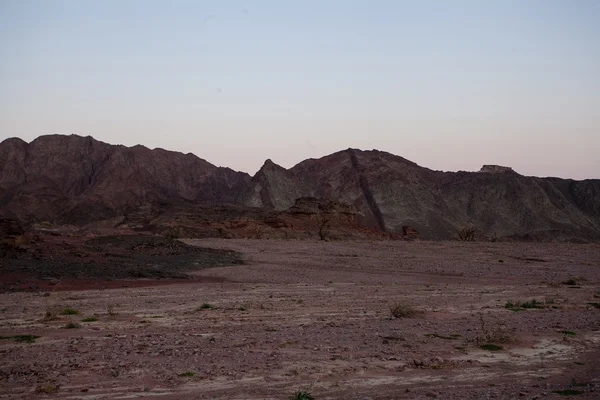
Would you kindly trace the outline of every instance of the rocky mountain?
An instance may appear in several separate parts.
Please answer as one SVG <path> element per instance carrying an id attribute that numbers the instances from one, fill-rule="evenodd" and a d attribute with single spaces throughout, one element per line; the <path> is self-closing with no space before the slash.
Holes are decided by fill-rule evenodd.
<path id="1" fill-rule="evenodd" d="M 13 138 L 0 142 L 0 206 L 5 213 L 13 214 L 25 222 L 48 221 L 59 223 L 79 224 L 118 216 L 128 209 L 150 203 L 177 200 L 217 203 L 233 202 L 238 192 L 247 187 L 251 178 L 248 174 L 217 167 L 191 154 L 185 154 L 158 149 L 151 150 L 142 146 L 129 147 L 106 144 L 90 137 L 50 135 L 40 137 L 28 144 L 20 139 Z"/>
<path id="2" fill-rule="evenodd" d="M 453 237 L 459 228 L 471 225 L 477 230 L 480 237 L 495 238 L 507 237 L 541 239 L 600 238 L 600 180 L 575 181 L 566 179 L 526 177 L 518 174 L 508 167 L 484 166 L 480 172 L 440 172 L 427 169 L 405 159 L 385 152 L 349 149 L 315 160 L 310 158 L 287 170 L 268 161 L 253 178 L 250 186 L 238 201 L 246 205 L 284 210 L 290 207 L 298 197 L 307 196 L 328 198 L 354 205 L 359 212 L 365 224 L 389 232 L 401 232 L 403 226 L 409 225 L 417 229 L 423 238 L 444 239 Z"/>
<path id="3" fill-rule="evenodd" d="M 405 159 L 385 152 L 348 149 L 317 159 L 308 159 L 287 170 L 268 159 L 254 177 L 226 168 L 217 167 L 193 155 L 135 146 L 130 148 L 103 143 L 90 137 L 52 135 L 41 137 L 29 143 L 13 138 L 0 142 L 0 214 L 16 217 L 24 224 L 45 221 L 55 224 L 81 224 L 105 220 L 118 226 L 128 219 L 142 225 L 146 224 L 176 229 L 177 217 L 195 226 L 213 226 L 204 218 L 201 222 L 193 217 L 194 213 L 218 216 L 230 226 L 239 226 L 245 215 L 272 220 L 281 215 L 292 218 L 300 205 L 336 201 L 339 216 L 347 215 L 340 211 L 347 206 L 353 210 L 353 218 L 345 218 L 344 226 L 362 226 L 378 232 L 401 233 L 404 226 L 413 226 L 425 239 L 451 239 L 461 227 L 473 226 L 480 238 L 527 238 L 539 240 L 600 239 L 600 180 L 573 181 L 568 179 L 525 177 L 507 167 L 485 166 L 478 172 L 443 172 L 430 170 Z M 268 222 L 270 229 L 277 229 L 279 222 Z M 288 228 L 298 222 L 286 221 Z M 319 218 L 311 216 L 312 225 Z M 219 210 L 209 205 L 220 205 Z"/>

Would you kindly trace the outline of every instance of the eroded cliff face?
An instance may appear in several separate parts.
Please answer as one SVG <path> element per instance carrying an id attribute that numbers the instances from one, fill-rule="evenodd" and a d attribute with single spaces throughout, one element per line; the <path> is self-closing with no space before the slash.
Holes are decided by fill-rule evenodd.
<path id="1" fill-rule="evenodd" d="M 114 218 L 116 223 L 121 223 L 125 215 L 132 215 L 145 207 L 177 207 L 182 204 L 204 205 L 237 204 L 236 213 L 252 213 L 252 209 L 288 212 L 298 206 L 298 198 L 316 198 L 347 205 L 356 211 L 354 219 L 358 225 L 375 231 L 402 234 L 404 226 L 412 226 L 425 239 L 451 239 L 462 226 L 475 225 L 479 238 L 510 237 L 543 239 L 600 238 L 600 180 L 575 181 L 566 179 L 526 177 L 504 167 L 484 166 L 480 172 L 440 172 L 421 167 L 411 161 L 385 152 L 348 149 L 317 159 L 308 159 L 287 170 L 268 159 L 255 177 L 226 168 L 219 168 L 193 155 L 135 146 L 116 146 L 97 141 L 90 137 L 51 135 L 40 137 L 29 144 L 19 139 L 8 139 L 0 143 L 0 213 L 15 217 L 24 223 L 46 221 L 79 225 Z M 218 216 L 210 206 L 202 211 Z M 164 211 L 163 219 L 175 214 Z"/>

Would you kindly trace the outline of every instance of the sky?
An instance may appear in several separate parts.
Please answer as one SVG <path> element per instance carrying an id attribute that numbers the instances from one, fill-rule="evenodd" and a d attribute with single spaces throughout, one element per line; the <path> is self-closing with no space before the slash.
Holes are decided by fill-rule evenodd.
<path id="1" fill-rule="evenodd" d="M 307 158 L 317 158 L 346 148 L 377 149 L 396 154 L 436 171 L 477 170 L 484 164 L 508 165 L 523 175 L 555 176 L 579 179 L 600 177 L 600 0 L 525 0 L 371 1 L 333 0 L 271 1 L 37 0 L 0 0 L 0 140 L 16 136 L 28 141 L 46 133 L 77 134 L 115 144 L 142 145 L 192 153 L 212 163 L 254 174 L 268 158 L 287 168 Z"/>

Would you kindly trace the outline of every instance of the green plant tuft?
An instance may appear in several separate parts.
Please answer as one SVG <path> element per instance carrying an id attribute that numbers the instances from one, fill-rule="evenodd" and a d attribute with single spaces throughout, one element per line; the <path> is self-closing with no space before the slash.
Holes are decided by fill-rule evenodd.
<path id="1" fill-rule="evenodd" d="M 28 334 L 21 334 L 23 335 L 4 336 L 0 336 L 0 339 L 8 340 L 12 339 L 18 342 L 30 343 L 34 343 L 36 339 L 37 339 L 41 336 L 39 336 Z"/>
<path id="2" fill-rule="evenodd" d="M 88 318 L 84 318 L 80 321 L 85 322 L 94 322 L 98 321 L 98 318 L 94 317 L 86 317 Z"/>
<path id="3" fill-rule="evenodd" d="M 568 335 L 572 336 L 576 335 L 576 333 L 572 331 L 566 330 L 562 330 L 558 332 L 565 335 Z"/>
<path id="4" fill-rule="evenodd" d="M 76 315 L 80 313 L 79 310 L 73 309 L 69 307 L 65 307 L 61 313 L 61 315 Z"/>
<path id="5" fill-rule="evenodd" d="M 211 310 L 216 308 L 212 305 L 208 303 L 205 303 L 198 307 L 198 310 Z"/>
<path id="6" fill-rule="evenodd" d="M 584 391 L 572 389 L 566 389 L 564 390 L 554 390 L 553 393 L 564 396 L 575 395 L 579 395 L 584 393 Z"/>
<path id="7" fill-rule="evenodd" d="M 484 344 L 480 346 L 481 349 L 491 351 L 496 351 L 503 350 L 503 346 L 500 346 L 495 344 L 487 343 L 489 344 Z"/>
<path id="8" fill-rule="evenodd" d="M 311 391 L 298 390 L 300 391 L 296 391 L 293 395 L 289 397 L 289 400 L 314 400 L 314 398 L 310 392 Z"/>

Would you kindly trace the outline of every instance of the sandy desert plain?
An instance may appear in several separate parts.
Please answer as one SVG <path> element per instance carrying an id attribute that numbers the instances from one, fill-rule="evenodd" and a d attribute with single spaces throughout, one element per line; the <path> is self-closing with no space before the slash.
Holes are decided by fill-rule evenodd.
<path id="1" fill-rule="evenodd" d="M 145 398 L 174 399 L 439 399 L 517 399 L 600 398 L 600 245 L 556 243 L 480 243 L 408 241 L 317 241 L 189 239 L 188 244 L 240 252 L 244 264 L 203 268 L 194 272 L 194 279 L 131 280 L 77 285 L 77 281 L 19 281 L 38 290 L 4 291 L 0 297 L 0 399 L 124 399 Z"/>

